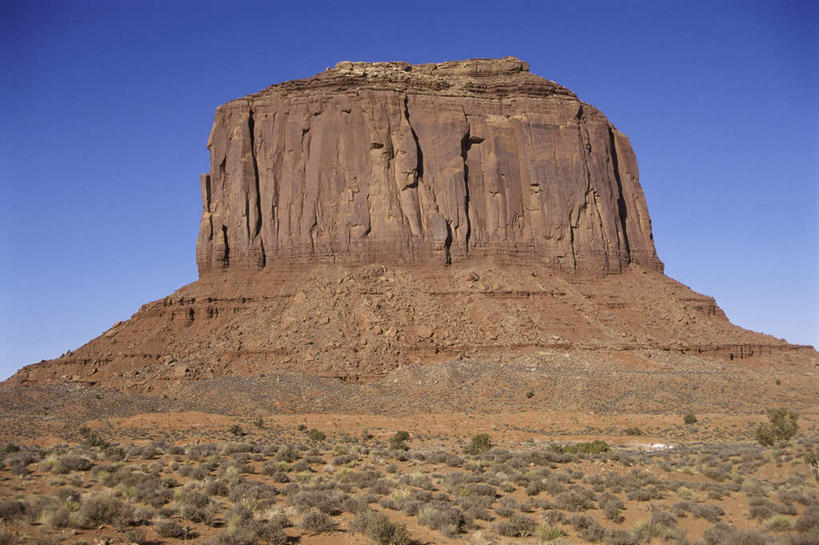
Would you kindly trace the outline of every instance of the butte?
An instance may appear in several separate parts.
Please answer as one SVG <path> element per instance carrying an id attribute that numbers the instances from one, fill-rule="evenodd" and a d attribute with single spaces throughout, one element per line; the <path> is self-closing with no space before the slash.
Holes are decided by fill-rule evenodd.
<path id="1" fill-rule="evenodd" d="M 538 387 L 551 393 L 537 408 L 664 411 L 683 407 L 758 410 L 772 373 L 805 376 L 790 397 L 809 401 L 816 384 L 817 351 L 732 325 L 715 301 L 664 275 L 652 235 L 649 213 L 629 140 L 599 111 L 562 86 L 531 73 L 526 62 L 511 57 L 426 64 L 343 62 L 309 79 L 281 83 L 218 107 L 208 143 L 211 170 L 201 177 L 202 211 L 196 253 L 200 279 L 150 304 L 97 338 L 59 358 L 23 367 L 4 386 L 31 391 L 57 384 L 181 400 L 207 410 L 233 402 L 234 409 L 338 411 L 351 410 L 519 409 L 529 407 L 525 392 Z"/>

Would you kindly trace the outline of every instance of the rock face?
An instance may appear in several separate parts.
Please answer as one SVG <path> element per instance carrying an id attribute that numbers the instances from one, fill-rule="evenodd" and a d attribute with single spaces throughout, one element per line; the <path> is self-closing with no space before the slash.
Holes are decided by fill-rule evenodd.
<path id="1" fill-rule="evenodd" d="M 255 269 L 298 262 L 371 263 L 453 263 L 476 255 L 534 262 L 568 271 L 616 273 L 631 263 L 662 271 L 654 246 L 648 211 L 639 181 L 635 157 L 628 140 L 596 109 L 582 102 L 568 89 L 530 73 L 526 62 L 509 57 L 421 65 L 343 62 L 309 79 L 283 83 L 218 107 L 208 145 L 211 155 L 210 173 L 202 176 L 203 213 L 196 254 L 200 275 L 222 270 Z"/>
<path id="2" fill-rule="evenodd" d="M 70 382 L 138 392 L 177 391 L 180 384 L 243 375 L 263 377 L 283 371 L 355 382 L 377 382 L 404 368 L 470 359 L 501 362 L 514 355 L 552 362 L 566 358 L 656 369 L 659 361 L 678 369 L 702 365 L 702 359 L 745 365 L 815 365 L 817 352 L 732 325 L 712 298 L 698 294 L 664 275 L 654 247 L 649 217 L 629 141 L 596 110 L 559 85 L 529 73 L 525 62 L 507 58 L 413 66 L 402 63 L 342 63 L 313 78 L 280 84 L 219 107 L 210 139 L 211 169 L 202 179 L 203 212 L 196 253 L 201 278 L 164 299 L 144 305 L 133 317 L 65 356 L 22 368 L 9 382 L 27 385 Z M 600 396 L 617 396 L 617 388 L 600 387 Z"/>

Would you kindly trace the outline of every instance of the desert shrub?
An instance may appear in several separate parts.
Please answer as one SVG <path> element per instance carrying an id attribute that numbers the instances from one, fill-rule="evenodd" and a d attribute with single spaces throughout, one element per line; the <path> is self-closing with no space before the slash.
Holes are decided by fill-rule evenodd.
<path id="1" fill-rule="evenodd" d="M 142 458 L 146 460 L 150 460 L 153 459 L 161 453 L 156 447 L 152 445 L 148 445 L 142 446 L 134 445 L 129 448 L 126 453 L 126 457 L 131 459 L 136 458 Z"/>
<path id="2" fill-rule="evenodd" d="M 776 514 L 776 504 L 761 496 L 753 496 L 749 498 L 750 508 L 749 516 L 753 519 L 762 520 L 769 518 Z"/>
<path id="3" fill-rule="evenodd" d="M 49 498 L 40 497 L 32 507 L 28 515 L 31 523 L 36 522 L 44 524 L 53 528 L 65 528 L 71 525 L 71 513 L 79 508 L 79 502 L 70 498 L 62 502 Z"/>
<path id="4" fill-rule="evenodd" d="M 471 483 L 465 489 L 469 494 L 473 495 L 495 497 L 496 495 L 496 491 L 495 487 L 489 484 L 475 483 Z"/>
<path id="5" fill-rule="evenodd" d="M 629 427 L 624 430 L 624 434 L 631 436 L 637 436 L 644 435 L 644 432 L 638 427 Z"/>
<path id="6" fill-rule="evenodd" d="M 673 525 L 670 527 L 653 520 L 638 522 L 633 531 L 633 537 L 640 543 L 650 543 L 655 538 L 661 538 L 665 541 L 672 539 L 676 534 L 676 529 Z"/>
<path id="7" fill-rule="evenodd" d="M 419 473 L 415 473 L 410 475 L 406 475 L 401 478 L 401 482 L 412 486 L 426 490 L 435 490 L 435 485 L 431 478 L 425 474 Z"/>
<path id="8" fill-rule="evenodd" d="M 231 487 L 228 497 L 229 500 L 235 503 L 251 500 L 259 507 L 272 505 L 275 501 L 275 496 L 279 493 L 275 487 L 259 482 L 242 482 Z"/>
<path id="9" fill-rule="evenodd" d="M 319 511 L 310 511 L 303 516 L 299 525 L 301 529 L 302 529 L 313 534 L 323 533 L 335 529 L 335 524 L 332 518 L 326 513 Z"/>
<path id="10" fill-rule="evenodd" d="M 350 454 L 346 454 L 344 455 L 340 455 L 333 458 L 332 464 L 336 466 L 340 466 L 345 465 L 358 460 L 357 456 Z"/>
<path id="11" fill-rule="evenodd" d="M 787 441 L 795 435 L 798 429 L 797 419 L 799 414 L 789 408 L 768 408 L 766 411 L 768 419 L 767 423 L 760 424 L 756 431 L 756 437 L 758 442 L 764 446 L 773 446 L 776 442 L 783 441 Z"/>
<path id="12" fill-rule="evenodd" d="M 197 490 L 190 488 L 183 488 L 178 495 L 178 500 L 184 504 L 200 508 L 205 507 L 210 503 L 209 496 Z"/>
<path id="13" fill-rule="evenodd" d="M 110 493 L 100 493 L 85 498 L 75 513 L 74 526 L 81 528 L 92 528 L 104 524 L 113 524 L 119 527 L 131 525 L 133 510 L 131 506 L 123 502 Z"/>
<path id="14" fill-rule="evenodd" d="M 263 466 L 262 473 L 269 476 L 273 482 L 280 483 L 289 483 L 290 479 L 288 475 L 284 472 L 279 470 L 274 466 L 268 465 Z"/>
<path id="15" fill-rule="evenodd" d="M 814 503 L 804 511 L 801 517 L 796 520 L 794 527 L 798 532 L 805 533 L 812 532 L 819 533 L 819 503 Z"/>
<path id="16" fill-rule="evenodd" d="M 599 440 L 594 440 L 589 442 L 578 443 L 566 446 L 564 449 L 565 452 L 575 454 L 579 453 L 588 454 L 600 454 L 609 450 L 609 446 L 605 441 Z"/>
<path id="17" fill-rule="evenodd" d="M 723 509 L 717 505 L 709 504 L 696 504 L 691 509 L 691 513 L 698 518 L 702 518 L 710 522 L 717 522 L 724 513 Z"/>
<path id="18" fill-rule="evenodd" d="M 532 535 L 537 525 L 533 518 L 522 514 L 514 514 L 506 520 L 495 525 L 495 529 L 498 534 L 507 537 L 526 537 Z"/>
<path id="19" fill-rule="evenodd" d="M 140 528 L 130 528 L 124 532 L 124 536 L 128 543 L 134 543 L 138 545 L 145 545 L 148 541 L 144 530 Z"/>
<path id="20" fill-rule="evenodd" d="M 627 497 L 632 500 L 643 502 L 658 499 L 662 499 L 662 493 L 656 485 L 650 484 L 642 487 L 631 489 L 627 491 Z"/>
<path id="21" fill-rule="evenodd" d="M 638 545 L 639 541 L 632 533 L 618 529 L 608 530 L 604 541 L 605 545 Z"/>
<path id="22" fill-rule="evenodd" d="M 244 432 L 240 424 L 235 424 L 231 426 L 230 425 L 229 432 L 235 436 L 240 437 L 244 435 Z"/>
<path id="23" fill-rule="evenodd" d="M 789 517 L 782 515 L 776 515 L 764 521 L 765 527 L 772 531 L 787 531 L 792 528 L 791 521 Z"/>
<path id="24" fill-rule="evenodd" d="M 206 495 L 211 496 L 227 496 L 229 493 L 229 488 L 226 482 L 220 479 L 216 479 L 205 482 L 204 491 Z"/>
<path id="25" fill-rule="evenodd" d="M 63 474 L 73 471 L 88 471 L 94 466 L 89 460 L 81 456 L 71 455 L 67 455 L 59 458 L 57 465 L 53 469 L 54 473 Z"/>
<path id="26" fill-rule="evenodd" d="M 221 454 L 227 456 L 236 454 L 257 452 L 258 448 L 252 443 L 231 442 L 223 445 Z"/>
<path id="27" fill-rule="evenodd" d="M 400 450 L 405 451 L 409 448 L 405 443 L 411 438 L 408 432 L 401 430 L 395 433 L 390 439 L 389 444 L 390 449 L 395 450 Z"/>
<path id="28" fill-rule="evenodd" d="M 577 530 L 578 536 L 586 541 L 594 543 L 602 540 L 606 534 L 605 529 L 591 517 L 584 515 L 577 515 L 569 519 L 569 523 Z"/>
<path id="29" fill-rule="evenodd" d="M 251 518 L 245 518 L 232 524 L 228 524 L 227 528 L 215 537 L 211 544 L 214 545 L 256 545 L 261 542 L 271 545 L 284 545 L 288 543 L 288 539 L 281 526 L 274 522 L 255 521 Z"/>
<path id="30" fill-rule="evenodd" d="M 742 531 L 733 526 L 723 523 L 719 523 L 705 530 L 703 534 L 703 542 L 707 545 L 767 545 L 769 542 L 768 537 L 755 531 Z"/>
<path id="31" fill-rule="evenodd" d="M 83 443 L 89 446 L 98 447 L 105 449 L 109 447 L 109 443 L 97 432 L 85 426 L 82 426 L 77 430 Z"/>
<path id="32" fill-rule="evenodd" d="M 456 535 L 461 529 L 465 521 L 463 513 L 458 509 L 441 502 L 435 502 L 425 506 L 418 511 L 418 522 L 449 537 Z"/>
<path id="33" fill-rule="evenodd" d="M 362 497 L 347 497 L 341 504 L 341 509 L 344 511 L 355 514 L 361 513 L 368 510 L 370 501 L 369 503 L 368 498 Z"/>
<path id="34" fill-rule="evenodd" d="M 25 516 L 30 507 L 24 501 L 15 500 L 0 501 L 0 519 L 9 522 Z"/>
<path id="35" fill-rule="evenodd" d="M 337 515 L 343 512 L 342 504 L 349 496 L 339 489 L 331 489 L 327 490 L 301 490 L 289 498 L 289 502 L 300 510 L 305 511 L 311 509 L 315 509 L 329 515 Z"/>
<path id="36" fill-rule="evenodd" d="M 538 524 L 534 530 L 534 534 L 539 543 L 548 543 L 566 535 L 566 534 L 560 527 L 549 524 Z"/>
<path id="37" fill-rule="evenodd" d="M 193 522 L 201 523 L 211 526 L 214 522 L 214 512 L 208 507 L 198 507 L 190 505 L 186 505 L 182 507 L 181 513 L 183 517 Z"/>
<path id="38" fill-rule="evenodd" d="M 172 520 L 162 520 L 164 521 L 159 521 L 155 524 L 155 528 L 158 535 L 166 538 L 187 539 L 188 535 L 188 531 L 179 522 Z"/>
<path id="39" fill-rule="evenodd" d="M 576 512 L 591 509 L 595 506 L 587 495 L 578 490 L 574 489 L 557 495 L 554 499 L 555 506 L 559 509 Z"/>
<path id="40" fill-rule="evenodd" d="M 625 507 L 622 501 L 618 499 L 613 499 L 604 503 L 602 507 L 605 515 L 608 519 L 616 523 L 621 523 L 624 519 L 622 512 L 625 508 Z"/>
<path id="41" fill-rule="evenodd" d="M 357 515 L 350 525 L 352 530 L 365 536 L 377 545 L 408 545 L 410 541 L 405 525 L 403 525 L 391 522 L 387 516 L 381 513 L 371 511 L 367 511 Z"/>
<path id="42" fill-rule="evenodd" d="M 481 454 L 489 450 L 492 446 L 491 439 L 489 435 L 485 433 L 481 433 L 472 437 L 471 441 L 464 449 L 464 453 L 470 455 L 476 455 Z"/>
<path id="43" fill-rule="evenodd" d="M 309 439 L 315 442 L 320 442 L 326 440 L 326 434 L 318 429 L 313 428 L 308 431 L 307 435 Z"/>
<path id="44" fill-rule="evenodd" d="M 689 412 L 684 416 L 683 421 L 685 425 L 692 425 L 698 422 L 698 420 L 696 416 L 693 412 Z"/>

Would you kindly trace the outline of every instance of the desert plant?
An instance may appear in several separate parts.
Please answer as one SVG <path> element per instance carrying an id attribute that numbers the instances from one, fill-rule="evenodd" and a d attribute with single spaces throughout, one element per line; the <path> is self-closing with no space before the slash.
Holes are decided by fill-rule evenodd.
<path id="1" fill-rule="evenodd" d="M 693 412 L 690 412 L 685 415 L 683 420 L 685 425 L 692 425 L 698 422 L 698 420 L 696 416 Z"/>
<path id="2" fill-rule="evenodd" d="M 501 535 L 507 537 L 526 537 L 532 535 L 537 525 L 534 519 L 528 516 L 519 514 L 513 514 L 508 520 L 498 523 L 495 527 L 496 532 Z"/>
<path id="3" fill-rule="evenodd" d="M 411 438 L 408 432 L 401 430 L 395 433 L 391 438 L 389 442 L 389 445 L 392 450 L 401 450 L 405 451 L 409 449 L 405 442 Z"/>
<path id="4" fill-rule="evenodd" d="M 129 543 L 134 543 L 137 545 L 145 545 L 148 541 L 144 530 L 140 528 L 130 528 L 124 532 L 124 536 Z"/>
<path id="5" fill-rule="evenodd" d="M 799 414 L 788 408 L 783 407 L 781 408 L 770 408 L 766 409 L 768 419 L 767 423 L 760 424 L 756 431 L 756 437 L 758 442 L 764 446 L 773 446 L 776 442 L 783 441 L 787 441 L 795 435 L 798 429 L 797 419 Z"/>
<path id="6" fill-rule="evenodd" d="M 332 518 L 324 512 L 318 511 L 310 511 L 302 517 L 302 519 L 299 525 L 303 530 L 313 534 L 319 534 L 335 529 L 335 524 Z"/>
<path id="7" fill-rule="evenodd" d="M 610 520 L 616 523 L 621 523 L 624 519 L 622 512 L 625 508 L 625 507 L 622 501 L 618 499 L 613 499 L 603 504 L 603 508 L 605 516 Z"/>
<path id="8" fill-rule="evenodd" d="M 162 537 L 168 538 L 187 539 L 188 535 L 188 530 L 178 522 L 173 520 L 164 520 L 156 523 L 155 527 L 158 535 Z"/>
<path id="9" fill-rule="evenodd" d="M 123 502 L 117 498 L 111 493 L 100 493 L 85 498 L 82 502 L 79 508 L 74 514 L 74 526 L 89 529 L 104 524 L 114 524 L 118 526 L 128 526 L 132 521 L 132 516 L 133 510 L 131 506 Z"/>
<path id="10" fill-rule="evenodd" d="M 631 533 L 624 530 L 616 529 L 607 531 L 604 544 L 607 545 L 638 545 L 638 538 Z"/>
<path id="11" fill-rule="evenodd" d="M 548 524 L 540 524 L 535 527 L 534 534 L 539 543 L 548 543 L 566 535 L 566 533 L 560 528 L 556 526 Z"/>
<path id="12" fill-rule="evenodd" d="M 377 545 L 408 545 L 410 541 L 405 525 L 403 525 L 391 522 L 387 516 L 381 513 L 370 511 L 365 511 L 357 516 L 352 522 L 350 526 L 353 531 L 360 533 L 364 535 Z"/>
<path id="13" fill-rule="evenodd" d="M 98 447 L 105 449 L 109 447 L 110 445 L 99 433 L 85 426 L 82 426 L 77 430 L 82 439 L 83 443 L 89 446 Z"/>
<path id="14" fill-rule="evenodd" d="M 244 435 L 243 429 L 242 429 L 241 425 L 237 424 L 233 424 L 229 429 L 229 432 L 235 436 L 240 437 Z"/>
<path id="15" fill-rule="evenodd" d="M 471 441 L 464 449 L 465 454 L 472 455 L 477 455 L 487 451 L 492 447 L 491 439 L 487 433 L 481 433 L 472 437 Z"/>
<path id="16" fill-rule="evenodd" d="M 326 440 L 326 434 L 318 429 L 312 428 L 307 433 L 309 439 L 315 442 L 320 442 Z"/>
<path id="17" fill-rule="evenodd" d="M 599 440 L 592 440 L 594 441 L 573 444 L 565 447 L 563 452 L 572 453 L 595 454 L 606 453 L 609 449 L 609 445 L 605 441 Z"/>
<path id="18" fill-rule="evenodd" d="M 440 502 L 424 506 L 418 513 L 418 522 L 440 532 L 448 537 L 454 537 L 460 530 L 465 521 L 464 517 L 460 510 Z"/>
<path id="19" fill-rule="evenodd" d="M 631 436 L 637 436 L 642 435 L 645 433 L 638 427 L 629 427 L 624 430 L 624 434 Z"/>

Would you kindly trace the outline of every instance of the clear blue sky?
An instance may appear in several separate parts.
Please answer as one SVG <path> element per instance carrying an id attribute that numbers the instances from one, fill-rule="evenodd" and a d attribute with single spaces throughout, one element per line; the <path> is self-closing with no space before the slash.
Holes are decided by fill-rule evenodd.
<path id="1" fill-rule="evenodd" d="M 670 2 L 494 2 L 290 2 L 3 1 L 0 19 L 0 189 L 0 379 L 26 364 L 74 349 L 138 310 L 139 306 L 196 279 L 194 247 L 200 213 L 199 174 L 209 168 L 205 145 L 216 105 L 284 80 L 309 76 L 341 60 L 402 60 L 414 63 L 513 55 L 528 61 L 533 72 L 568 86 L 587 102 L 600 108 L 630 138 L 637 155 L 659 252 L 669 275 L 699 291 L 713 296 L 735 323 L 799 343 L 819 345 L 819 209 L 817 92 L 819 17 L 814 1 Z"/>

